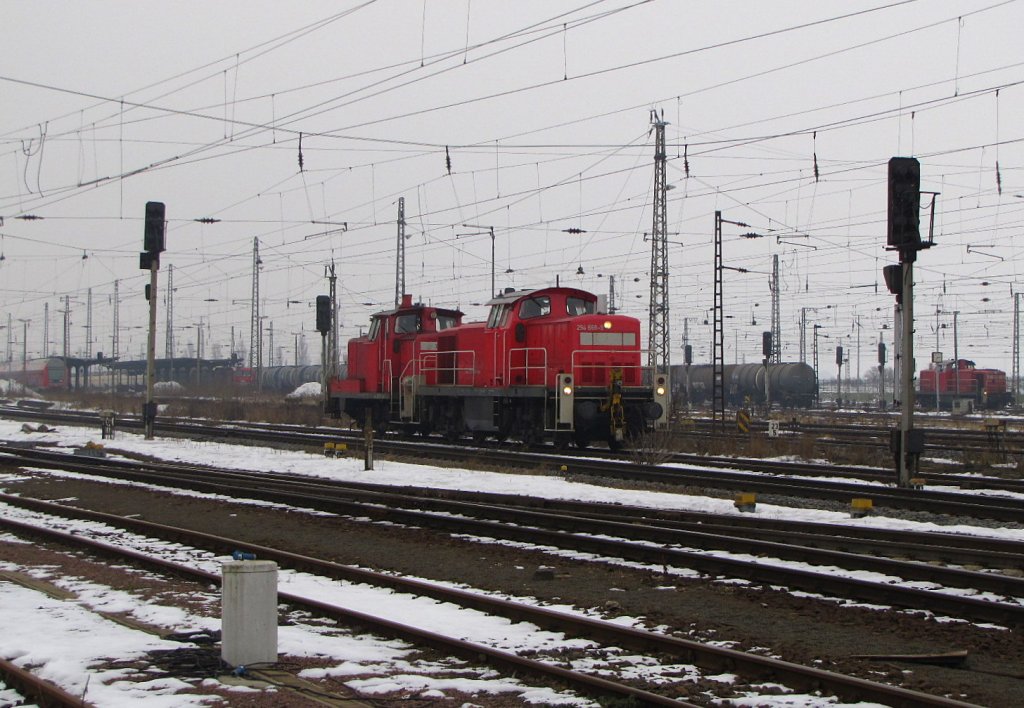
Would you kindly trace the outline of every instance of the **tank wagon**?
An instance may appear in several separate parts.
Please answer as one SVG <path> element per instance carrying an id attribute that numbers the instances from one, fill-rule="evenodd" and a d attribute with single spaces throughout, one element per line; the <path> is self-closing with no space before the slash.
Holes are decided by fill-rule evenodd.
<path id="1" fill-rule="evenodd" d="M 1012 393 L 1008 391 L 1005 372 L 997 369 L 982 369 L 976 368 L 975 362 L 967 359 L 949 360 L 932 364 L 930 368 L 919 372 L 919 389 L 916 397 L 918 405 L 923 408 L 934 409 L 937 403 L 940 409 L 948 410 L 956 407 L 962 410 L 968 408 L 991 409 L 1002 408 L 1012 402 Z"/>
<path id="2" fill-rule="evenodd" d="M 817 380 L 813 367 L 803 362 L 771 364 L 767 369 L 768 390 L 773 403 L 786 407 L 808 408 L 813 405 L 817 392 Z M 724 370 L 724 395 L 727 405 L 742 406 L 748 401 L 755 404 L 766 402 L 765 381 L 765 368 L 762 363 L 752 364 L 725 365 Z M 694 365 L 689 368 L 691 402 L 697 404 L 711 402 L 713 391 L 713 367 L 709 365 Z M 686 375 L 684 366 L 672 366 L 672 379 L 676 401 L 686 401 Z"/>
<path id="3" fill-rule="evenodd" d="M 613 447 L 667 420 L 670 396 L 668 374 L 655 374 L 641 365 L 640 321 L 633 317 L 603 313 L 596 295 L 576 288 L 550 287 L 532 290 L 507 290 L 490 301 L 487 321 L 463 323 L 463 312 L 415 303 L 406 295 L 398 308 L 374 314 L 367 335 L 348 341 L 347 375 L 328 381 L 327 413 L 333 415 L 346 414 L 362 424 L 369 420 L 378 431 L 392 424 L 422 434 L 439 433 L 451 439 L 470 433 L 476 438 L 517 438 L 529 444 L 550 438 L 560 445 L 571 441 L 581 448 L 601 439 Z"/>
<path id="4" fill-rule="evenodd" d="M 261 386 L 262 391 L 289 392 L 294 390 L 303 384 L 311 382 L 317 382 L 321 380 L 321 365 L 306 365 L 304 366 L 286 366 L 264 367 L 260 370 Z"/>

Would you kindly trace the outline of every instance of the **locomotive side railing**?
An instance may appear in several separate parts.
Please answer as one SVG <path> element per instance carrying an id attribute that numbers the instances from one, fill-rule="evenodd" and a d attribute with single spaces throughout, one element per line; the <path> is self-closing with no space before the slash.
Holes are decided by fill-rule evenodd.
<path id="1" fill-rule="evenodd" d="M 389 393 L 392 385 L 392 360 L 389 358 L 382 360 L 379 386 L 379 393 Z"/>
<path id="2" fill-rule="evenodd" d="M 544 347 L 510 348 L 505 366 L 505 380 L 508 384 L 531 385 L 544 385 L 547 366 L 547 351 Z M 520 379 L 515 378 L 516 375 L 521 375 Z"/>
<path id="3" fill-rule="evenodd" d="M 419 373 L 424 375 L 433 374 L 436 385 L 446 385 L 470 387 L 474 385 L 474 373 L 476 369 L 476 352 L 472 350 L 450 350 L 452 351 L 432 352 L 421 356 L 419 360 Z M 468 365 L 462 362 L 468 357 Z"/>
<path id="4" fill-rule="evenodd" d="M 391 394 L 391 402 L 393 410 L 397 406 L 400 416 L 404 419 L 408 418 L 412 422 L 420 422 L 416 419 L 414 402 L 418 393 L 419 386 L 422 382 L 422 376 L 420 372 L 420 360 L 414 358 L 408 361 L 400 374 L 397 387 L 393 387 Z"/>

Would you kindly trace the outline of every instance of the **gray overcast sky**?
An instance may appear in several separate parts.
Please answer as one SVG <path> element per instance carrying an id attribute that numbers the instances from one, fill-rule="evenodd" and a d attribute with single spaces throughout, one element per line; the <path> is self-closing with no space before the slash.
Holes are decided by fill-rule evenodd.
<path id="1" fill-rule="evenodd" d="M 478 318 L 490 291 L 491 239 L 465 223 L 495 228 L 497 287 L 536 287 L 556 281 L 605 293 L 614 274 L 619 307 L 646 322 L 653 177 L 652 108 L 667 120 L 672 339 L 680 344 L 686 318 L 697 360 L 709 359 L 714 210 L 751 228 L 725 227 L 724 262 L 751 272 L 725 274 L 726 361 L 759 359 L 760 332 L 770 327 L 769 275 L 773 255 L 780 256 L 784 360 L 798 359 L 800 310 L 821 327 L 822 374 L 832 374 L 836 342 L 849 348 L 853 373 L 873 366 L 879 333 L 891 343 L 891 302 L 879 269 L 896 258 L 885 251 L 886 161 L 893 155 L 915 155 L 922 163 L 922 190 L 938 191 L 934 248 L 922 253 L 917 267 L 917 359 L 921 364 L 936 347 L 952 356 L 954 310 L 961 356 L 1011 371 L 1012 314 L 1024 209 L 1022 107 L 1024 4 L 994 0 L 791 2 L 392 0 L 333 2 L 7 2 L 0 5 L 4 31 L 0 49 L 0 248 L 0 327 L 10 313 L 17 355 L 26 318 L 29 356 L 42 352 L 44 304 L 49 303 L 51 352 L 61 350 L 63 296 L 71 297 L 71 351 L 85 351 L 88 290 L 93 290 L 93 351 L 111 352 L 113 281 L 119 280 L 122 357 L 139 356 L 146 317 L 138 259 L 145 201 L 165 201 L 169 223 L 160 281 L 162 311 L 169 266 L 174 265 L 176 345 L 181 356 L 202 320 L 209 354 L 226 356 L 231 334 L 248 346 L 253 238 L 260 239 L 263 312 L 274 327 L 277 358 L 292 362 L 295 333 L 306 332 L 315 353 L 311 300 L 325 291 L 324 264 L 337 264 L 345 338 L 394 299 L 397 202 L 404 196 L 407 224 L 406 289 L 419 299 L 459 307 Z M 164 317 L 161 313 L 157 352 L 164 352 Z"/>

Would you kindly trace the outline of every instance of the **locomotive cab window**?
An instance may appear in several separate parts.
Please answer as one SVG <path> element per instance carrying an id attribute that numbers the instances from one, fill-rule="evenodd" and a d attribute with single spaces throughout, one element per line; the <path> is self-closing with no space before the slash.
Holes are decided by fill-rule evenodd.
<path id="1" fill-rule="evenodd" d="M 410 314 L 400 315 L 395 318 L 395 326 L 394 330 L 396 334 L 414 333 L 420 331 L 420 318 L 418 313 Z"/>
<path id="2" fill-rule="evenodd" d="M 373 341 L 377 339 L 380 330 L 380 326 L 381 318 L 374 317 L 371 322 L 371 323 L 368 335 L 367 335 L 369 340 Z"/>
<path id="3" fill-rule="evenodd" d="M 442 331 L 456 326 L 456 319 L 454 316 L 435 314 L 436 331 Z"/>
<path id="4" fill-rule="evenodd" d="M 507 304 L 502 304 L 498 305 L 494 305 L 491 309 L 487 324 L 487 328 L 492 328 L 504 326 L 507 322 L 511 306 Z"/>
<path id="5" fill-rule="evenodd" d="M 581 298 L 573 297 L 568 297 L 566 305 L 567 307 L 567 314 L 570 316 L 578 316 L 588 314 L 594 314 L 595 310 L 595 302 L 591 301 L 587 301 Z"/>
<path id="6" fill-rule="evenodd" d="M 545 316 L 551 313 L 550 297 L 544 296 L 542 297 L 532 297 L 522 301 L 519 310 L 519 315 L 520 319 L 527 319 Z"/>

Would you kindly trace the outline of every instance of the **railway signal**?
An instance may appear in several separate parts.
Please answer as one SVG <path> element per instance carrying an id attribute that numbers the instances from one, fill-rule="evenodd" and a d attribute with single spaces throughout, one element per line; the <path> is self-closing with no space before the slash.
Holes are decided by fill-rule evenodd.
<path id="1" fill-rule="evenodd" d="M 920 199 L 920 165 L 917 159 L 910 157 L 892 157 L 888 164 L 888 219 L 887 240 L 888 246 L 900 249 L 919 246 L 921 242 L 919 223 Z"/>
<path id="2" fill-rule="evenodd" d="M 147 202 L 145 208 L 144 246 L 144 250 L 151 254 L 159 254 L 165 250 L 165 204 L 161 202 Z"/>
<path id="3" fill-rule="evenodd" d="M 153 439 L 156 413 L 156 404 L 154 400 L 155 356 L 157 274 L 159 267 L 159 256 L 165 249 L 165 206 L 164 202 L 150 201 L 145 204 L 143 251 L 140 255 L 140 269 L 150 270 L 150 282 L 145 289 L 145 296 L 149 303 L 149 314 L 147 350 L 146 399 L 143 409 L 143 418 L 146 439 Z"/>
<path id="4" fill-rule="evenodd" d="M 887 249 L 899 251 L 900 264 L 887 266 L 883 271 L 888 288 L 896 297 L 902 320 L 902 339 L 897 358 L 900 370 L 901 392 L 901 418 L 899 431 L 893 431 L 898 485 L 905 487 L 911 486 L 911 472 L 923 447 L 923 435 L 913 429 L 913 410 L 914 401 L 913 380 L 914 368 L 913 345 L 913 264 L 919 251 L 932 246 L 931 229 L 929 225 L 929 240 L 922 241 L 920 231 L 920 164 L 915 157 L 892 157 L 888 163 L 887 202 Z M 933 194 L 930 223 L 934 223 L 935 192 Z"/>
<path id="5" fill-rule="evenodd" d="M 318 295 L 316 298 L 316 330 L 324 336 L 331 331 L 331 300 L 329 295 Z"/>

